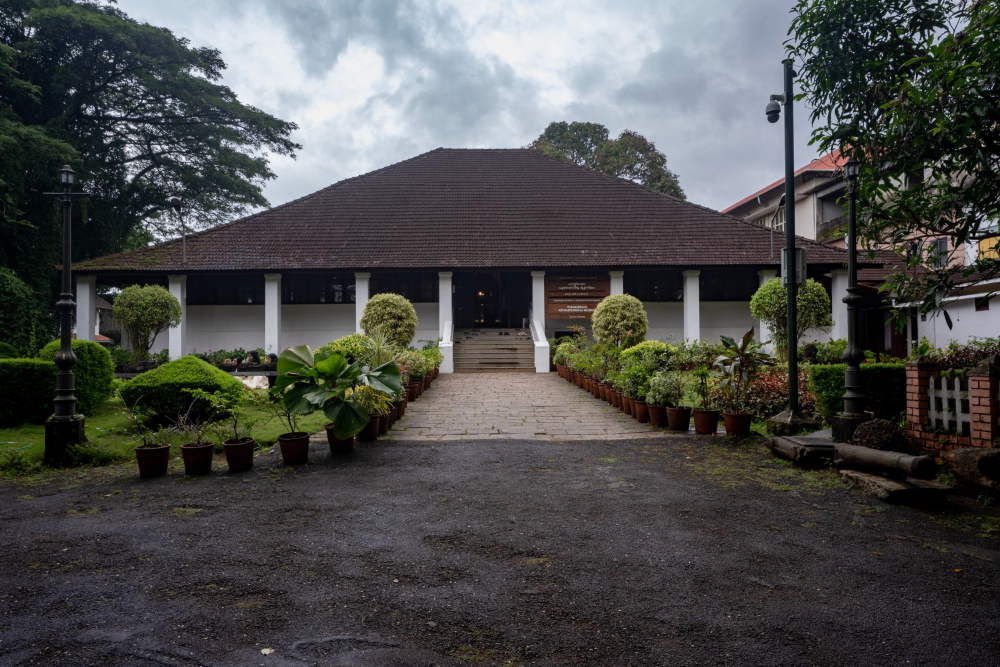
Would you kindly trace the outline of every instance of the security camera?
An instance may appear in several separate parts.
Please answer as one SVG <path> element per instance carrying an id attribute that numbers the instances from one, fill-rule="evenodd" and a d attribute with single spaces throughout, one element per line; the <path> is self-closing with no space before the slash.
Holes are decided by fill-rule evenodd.
<path id="1" fill-rule="evenodd" d="M 780 117 L 781 109 L 779 102 L 773 99 L 766 105 L 766 115 L 769 123 L 777 123 Z"/>

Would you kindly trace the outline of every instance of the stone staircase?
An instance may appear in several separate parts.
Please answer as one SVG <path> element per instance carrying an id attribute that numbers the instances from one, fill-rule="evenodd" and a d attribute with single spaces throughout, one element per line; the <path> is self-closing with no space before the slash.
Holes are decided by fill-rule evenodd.
<path id="1" fill-rule="evenodd" d="M 523 329 L 472 329 L 468 330 L 456 330 L 454 336 L 454 373 L 508 372 L 515 373 L 534 373 L 534 346 L 530 331 Z M 528 335 L 519 335 L 522 331 Z"/>

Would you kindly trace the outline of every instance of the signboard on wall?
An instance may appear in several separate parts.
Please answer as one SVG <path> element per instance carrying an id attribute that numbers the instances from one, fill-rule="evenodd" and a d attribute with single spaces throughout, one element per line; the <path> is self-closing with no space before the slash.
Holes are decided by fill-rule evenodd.
<path id="1" fill-rule="evenodd" d="M 562 275 L 545 276 L 545 319 L 573 320 L 578 319 L 589 319 L 598 303 L 610 294 L 610 280 L 607 274 Z"/>

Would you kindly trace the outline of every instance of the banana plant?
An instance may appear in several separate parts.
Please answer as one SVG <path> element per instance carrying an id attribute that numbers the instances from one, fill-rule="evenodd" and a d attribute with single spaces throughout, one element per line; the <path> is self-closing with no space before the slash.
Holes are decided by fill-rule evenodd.
<path id="1" fill-rule="evenodd" d="M 369 421 L 368 409 L 355 396 L 357 388 L 364 387 L 393 396 L 398 394 L 402 387 L 400 373 L 394 362 L 390 361 L 375 368 L 350 363 L 341 354 L 321 352 L 314 354 L 307 345 L 286 349 L 278 358 L 275 389 L 282 397 L 289 412 L 304 415 L 321 409 L 333 425 L 333 431 L 337 438 L 346 439 L 358 433 Z"/>
<path id="2" fill-rule="evenodd" d="M 743 394 L 763 366 L 773 365 L 773 359 L 760 349 L 768 343 L 759 343 L 754 340 L 754 331 L 751 327 L 738 344 L 733 338 L 723 335 L 721 339 L 726 353 L 721 355 L 714 361 L 714 366 L 719 369 L 721 377 L 720 386 L 731 414 L 738 411 Z"/>

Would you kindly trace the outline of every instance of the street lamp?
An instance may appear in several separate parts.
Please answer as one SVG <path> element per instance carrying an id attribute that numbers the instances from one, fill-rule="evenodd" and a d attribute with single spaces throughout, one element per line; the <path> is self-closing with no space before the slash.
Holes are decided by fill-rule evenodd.
<path id="1" fill-rule="evenodd" d="M 863 300 L 857 285 L 857 223 L 856 206 L 858 185 L 861 163 L 852 155 L 844 165 L 844 171 L 847 182 L 848 206 L 848 233 L 846 241 L 848 256 L 848 294 L 842 299 L 847 306 L 847 324 L 848 342 L 843 358 L 847 366 L 845 373 L 844 413 L 835 418 L 832 425 L 833 441 L 846 443 L 850 441 L 856 428 L 870 418 L 865 409 L 865 396 L 860 367 L 864 357 L 859 341 L 858 325 L 860 324 L 859 309 Z"/>
<path id="2" fill-rule="evenodd" d="M 47 465 L 60 465 L 66 462 L 68 445 L 84 443 L 84 416 L 76 414 L 75 380 L 72 368 L 76 361 L 72 346 L 71 334 L 73 313 L 76 305 L 73 300 L 71 268 L 72 254 L 72 204 L 74 200 L 87 197 L 87 193 L 72 193 L 75 172 L 68 164 L 59 171 L 62 192 L 43 193 L 62 202 L 63 226 L 62 271 L 62 291 L 55 307 L 59 314 L 60 326 L 60 348 L 55 359 L 55 364 L 59 370 L 56 376 L 56 396 L 54 400 L 54 414 L 45 424 L 45 451 L 44 458 Z"/>
<path id="3" fill-rule="evenodd" d="M 786 241 L 784 266 L 786 270 L 787 310 L 788 403 L 788 409 L 769 420 L 774 432 L 788 434 L 820 426 L 817 422 L 799 410 L 796 326 L 797 322 L 796 304 L 798 283 L 800 278 L 804 281 L 805 265 L 797 268 L 796 263 L 802 259 L 796 248 L 795 225 L 794 158 L 793 81 L 796 74 L 791 58 L 783 61 L 784 71 L 784 93 L 777 95 L 771 95 L 765 111 L 768 122 L 777 123 L 784 105 L 785 184 L 785 223 Z"/>

